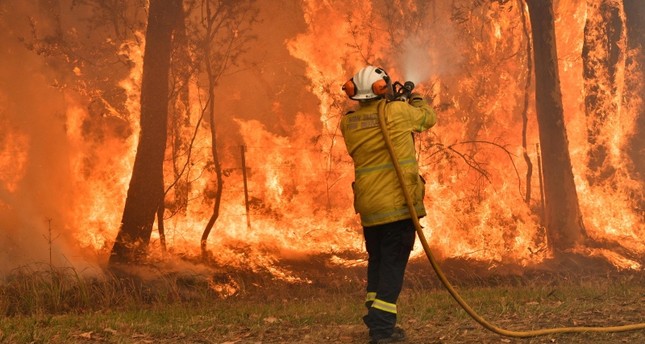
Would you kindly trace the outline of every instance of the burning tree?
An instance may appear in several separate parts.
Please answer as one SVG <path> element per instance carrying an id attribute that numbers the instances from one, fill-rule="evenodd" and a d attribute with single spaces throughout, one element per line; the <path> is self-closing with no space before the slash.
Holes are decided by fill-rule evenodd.
<path id="1" fill-rule="evenodd" d="M 422 79 L 432 88 L 420 83 L 420 91 L 432 96 L 436 107 L 440 109 L 439 124 L 432 137 L 419 137 L 423 173 L 426 180 L 433 181 L 428 192 L 430 209 L 459 219 L 455 221 L 428 219 L 430 235 L 441 230 L 443 240 L 452 233 L 463 233 L 461 246 L 453 247 L 450 255 L 459 256 L 474 254 L 497 261 L 505 259 L 497 255 L 487 256 L 486 252 L 514 251 L 518 260 L 526 259 L 537 261 L 551 255 L 565 252 L 593 252 L 579 249 L 593 244 L 583 219 L 578 193 L 585 190 L 585 182 L 576 183 L 577 174 L 570 153 L 570 143 L 567 133 L 574 88 L 568 88 L 566 109 L 560 89 L 560 57 L 556 52 L 556 41 L 568 36 L 556 37 L 554 3 L 541 1 L 455 1 L 448 5 L 435 1 L 400 1 L 393 7 L 383 3 L 356 0 L 351 5 L 329 11 L 307 2 L 312 39 L 322 23 L 351 32 L 351 37 L 335 36 L 331 39 L 341 42 L 343 59 L 336 65 L 320 59 L 321 54 L 308 48 L 306 38 L 301 36 L 293 46 L 294 54 L 312 66 L 308 75 L 314 84 L 323 84 L 330 74 L 341 80 L 347 77 L 338 71 L 350 72 L 365 63 L 394 66 L 390 71 L 397 78 L 414 76 L 407 69 L 427 71 Z M 530 199 L 541 184 L 530 181 L 536 177 L 531 171 L 536 155 L 529 152 L 529 142 L 539 140 L 543 165 L 546 212 L 544 235 L 539 216 L 540 200 Z M 511 199 L 509 178 L 518 179 L 521 185 L 525 183 L 525 208 L 513 203 L 501 204 Z M 526 181 L 512 175 L 513 168 L 519 172 L 513 161 L 518 140 L 526 163 Z M 336 113 L 328 94 L 319 94 L 324 124 Z M 510 173 L 500 168 L 498 152 L 511 158 Z M 519 251 L 518 240 L 529 243 L 527 257 Z M 532 26 L 522 25 L 527 4 Z M 531 96 L 533 67 L 535 70 L 535 106 Z M 496 171 L 487 168 L 491 160 L 497 160 Z M 582 2 L 567 4 L 580 10 Z M 567 85 L 576 77 L 566 73 Z M 521 127 L 516 126 L 519 115 L 523 118 Z M 502 193 L 493 185 L 505 185 Z M 536 118 L 539 130 L 532 129 Z M 327 13 L 343 13 L 335 18 Z M 598 227 L 593 223 L 595 239 Z M 349 19 L 341 23 L 338 17 Z"/>
<path id="2" fill-rule="evenodd" d="M 208 167 L 215 173 L 214 187 L 214 197 L 212 213 L 201 236 L 200 245 L 203 259 L 207 257 L 207 240 L 214 225 L 218 218 L 222 199 L 223 179 L 222 165 L 218 148 L 218 133 L 215 89 L 221 76 L 230 72 L 231 65 L 238 65 L 238 60 L 243 52 L 247 43 L 253 38 L 248 32 L 250 27 L 256 21 L 257 11 L 254 7 L 254 0 L 230 2 L 222 1 L 203 0 L 195 2 L 202 8 L 196 21 L 202 25 L 195 25 L 193 33 L 195 54 L 201 57 L 198 60 L 202 67 L 200 71 L 204 74 L 205 84 L 205 104 L 201 116 L 205 114 L 210 128 L 211 140 L 212 166 Z"/>
<path id="3" fill-rule="evenodd" d="M 53 132 L 41 132 L 33 136 L 46 138 L 50 147 L 58 147 L 57 153 L 50 155 L 52 160 L 67 166 L 65 170 L 56 169 L 50 162 L 43 180 L 60 190 L 54 193 L 43 191 L 48 194 L 59 194 L 57 201 L 49 204 L 62 204 L 69 210 L 49 212 L 54 226 L 59 225 L 63 234 L 54 246 L 95 245 L 94 239 L 98 238 L 89 232 L 104 233 L 107 229 L 100 225 L 81 226 L 74 218 L 74 213 L 81 214 L 88 220 L 94 217 L 92 209 L 98 203 L 109 204 L 98 199 L 102 197 L 115 200 L 123 196 L 120 192 L 110 188 L 110 184 L 115 185 L 114 177 L 130 167 L 129 163 L 114 156 L 112 149 L 129 149 L 129 139 L 133 134 L 129 104 L 128 85 L 118 83 L 127 79 L 131 67 L 136 65 L 136 34 L 144 25 L 143 11 L 133 3 L 116 2 L 108 4 L 103 1 L 84 0 L 71 2 L 54 0 L 55 1 L 28 2 L 16 1 L 2 3 L 2 23 L 9 28 L 10 37 L 15 36 L 20 44 L 16 45 L 10 38 L 3 45 L 16 52 L 26 48 L 40 57 L 46 67 L 48 77 L 47 88 L 55 90 L 67 108 L 62 110 L 51 97 L 40 91 L 37 100 L 57 116 L 53 121 L 46 123 L 50 128 L 62 128 L 67 138 L 63 141 L 57 140 Z M 89 195 L 89 190 L 105 181 L 104 194 L 98 198 L 90 196 L 85 203 L 79 200 Z M 42 111 L 27 111 L 32 118 L 38 118 Z M 37 90 L 35 84 L 24 81 L 28 89 Z M 34 218 L 44 215 L 39 211 L 35 211 Z M 23 179 L 25 173 L 18 173 L 16 178 Z M 6 14 L 15 12 L 19 14 L 11 16 Z M 79 148 L 72 152 L 69 147 Z M 24 68 L 15 68 L 24 73 Z M 25 151 L 26 156 L 35 156 Z M 18 13 L 28 13 L 24 17 Z"/>
<path id="4" fill-rule="evenodd" d="M 544 159 L 543 167 L 544 181 L 544 191 L 546 204 L 545 225 L 547 229 L 549 241 L 553 248 L 559 251 L 572 248 L 581 243 L 585 236 L 581 213 L 580 212 L 569 153 L 568 142 L 563 114 L 562 100 L 558 72 L 557 55 L 552 1 L 532 0 L 527 0 L 531 22 L 535 60 L 537 117 L 538 121 L 542 155 Z"/>
<path id="5" fill-rule="evenodd" d="M 163 165 L 167 134 L 168 92 L 172 35 L 177 17 L 176 12 L 182 10 L 182 0 L 167 1 L 159 0 L 151 0 L 150 5 L 144 59 L 141 93 L 141 122 L 140 137 L 125 205 L 121 227 L 115 241 L 110 257 L 110 264 L 136 261 L 145 256 L 156 213 L 163 202 Z"/>
<path id="6" fill-rule="evenodd" d="M 634 171 L 642 177 L 645 170 L 645 159 L 642 152 L 645 146 L 645 135 L 642 134 L 645 127 L 645 107 L 642 103 L 642 96 L 645 92 L 645 86 L 642 82 L 644 77 L 643 66 L 645 66 L 645 19 L 645 8 L 642 1 L 636 0 L 623 0 L 627 35 L 627 47 L 628 51 L 626 60 L 626 76 L 625 85 L 627 106 L 631 108 L 640 108 L 638 115 L 637 133 L 632 138 L 630 153 L 634 162 Z M 643 197 L 639 207 L 642 210 L 645 206 L 645 197 Z"/>
<path id="7" fill-rule="evenodd" d="M 621 7 L 618 2 L 610 1 L 601 1 L 597 4 L 589 4 L 588 9 L 589 14 L 585 24 L 584 37 L 584 44 L 582 53 L 585 84 L 585 106 L 587 119 L 589 150 L 588 164 L 590 172 L 588 178 L 591 184 L 602 182 L 615 172 L 604 162 L 608 158 L 609 142 L 602 129 L 615 113 L 619 115 L 624 83 L 625 54 L 626 38 Z"/>
<path id="8" fill-rule="evenodd" d="M 577 0 L 550 3 L 520 0 L 468 1 L 371 0 L 286 2 L 283 10 L 270 3 L 183 0 L 183 10 L 174 11 L 173 30 L 158 57 L 170 62 L 158 73 L 169 76 L 167 83 L 144 66 L 143 49 L 157 44 L 144 35 L 147 7 L 160 5 L 158 1 L 57 0 L 32 2 L 0 1 L 0 23 L 9 35 L 4 37 L 6 61 L 18 61 L 30 53 L 31 61 L 39 59 L 38 78 L 55 87 L 30 88 L 40 96 L 42 88 L 61 94 L 41 101 L 56 109 L 57 115 L 36 117 L 44 111 L 23 100 L 23 111 L 16 111 L 22 91 L 0 83 L 0 168 L 0 222 L 10 228 L 47 229 L 30 223 L 40 215 L 65 228 L 64 241 L 107 254 L 116 236 L 127 261 L 161 249 L 191 256 L 205 255 L 207 242 L 218 250 L 210 257 L 221 266 L 238 264 L 242 257 L 250 257 L 251 269 L 266 265 L 273 269 L 277 255 L 305 256 L 324 253 L 342 263 L 361 249 L 360 233 L 351 205 L 352 164 L 339 140 L 337 124 L 349 104 L 338 86 L 366 62 L 383 66 L 397 80 L 415 80 L 418 91 L 429 96 L 441 115 L 435 131 L 417 138 L 421 171 L 427 182 L 428 216 L 422 220 L 437 256 L 523 266 L 538 264 L 563 251 L 607 257 L 619 267 L 640 268 L 643 245 L 642 129 L 643 55 L 642 1 Z M 239 145 L 246 146 L 253 229 L 246 227 Z M 244 46 L 254 15 L 235 17 L 252 3 L 266 22 L 253 23 L 259 44 Z M 542 221 L 538 157 L 543 160 L 549 222 Z M 260 56 L 266 51 L 278 55 L 248 69 L 238 68 L 233 63 Z M 148 103 L 150 76 L 160 79 L 158 104 Z M 16 80 L 22 66 L 15 62 L 0 71 Z M 43 181 L 51 178 L 66 186 L 53 193 Z M 46 206 L 21 207 L 25 202 L 42 202 L 31 195 L 54 195 L 40 199 Z M 154 156 L 153 163 L 145 164 L 134 154 Z M 130 193 L 149 192 L 144 199 L 127 194 L 132 181 Z M 41 158 L 45 155 L 59 163 L 51 167 Z M 127 238 L 118 230 L 135 227 Z M 168 110 L 168 128 L 160 117 Z M 162 6 L 179 6 L 166 0 Z M 217 237 L 208 233 L 217 227 Z"/>
<path id="9" fill-rule="evenodd" d="M 146 70 L 145 59 L 142 85 L 146 85 L 146 71 L 159 80 L 148 79 L 156 92 L 154 97 L 150 98 L 144 93 L 147 89 L 142 86 L 141 137 L 125 207 L 123 224 L 112 251 L 111 263 L 134 261 L 143 256 L 150 238 L 156 213 L 163 247 L 165 247 L 165 236 L 163 231 L 164 207 L 164 197 L 173 186 L 178 189 L 175 194 L 181 203 L 183 189 L 189 187 L 190 181 L 180 183 L 192 158 L 191 153 L 194 142 L 182 143 L 181 132 L 185 121 L 173 120 L 173 157 L 172 161 L 175 180 L 164 192 L 163 173 L 163 159 L 166 146 L 168 91 L 168 77 L 171 64 L 172 37 L 171 33 L 179 27 L 183 29 L 176 37 L 184 37 L 188 34 L 187 41 L 183 41 L 184 45 L 190 44 L 192 51 L 183 54 L 184 60 L 175 61 L 179 71 L 188 62 L 193 60 L 204 68 L 184 69 L 183 83 L 180 72 L 178 86 L 172 95 L 183 96 L 185 102 L 190 102 L 186 83 L 192 78 L 199 78 L 201 72 L 205 80 L 205 102 L 194 128 L 195 135 L 205 117 L 209 125 L 211 138 L 212 166 L 208 167 L 216 176 L 213 211 L 201 239 L 202 254 L 206 256 L 206 243 L 209 234 L 219 215 L 223 186 L 222 169 L 218 150 L 215 90 L 218 79 L 230 69 L 230 65 L 235 63 L 250 37 L 246 32 L 254 20 L 253 0 L 231 3 L 222 0 L 187 1 L 186 12 L 182 11 L 182 0 L 172 4 L 166 4 L 160 9 L 151 6 L 145 56 L 151 56 L 151 61 L 160 63 Z M 145 105 L 149 99 L 154 99 L 158 107 L 147 114 Z M 178 154 L 183 149 L 185 155 L 183 168 L 177 169 Z M 184 21 L 189 20 L 196 14 L 197 18 L 187 27 Z M 183 106 L 176 110 L 180 119 Z M 146 129 L 155 132 L 145 137 Z M 176 49 L 178 55 L 186 50 Z M 176 13 L 186 13 L 185 17 Z M 162 30 L 160 35 L 154 30 Z"/>

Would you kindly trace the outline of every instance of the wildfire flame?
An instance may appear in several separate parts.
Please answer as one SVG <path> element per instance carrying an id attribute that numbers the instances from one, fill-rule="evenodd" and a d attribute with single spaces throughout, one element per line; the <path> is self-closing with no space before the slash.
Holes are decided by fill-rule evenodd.
<path id="1" fill-rule="evenodd" d="M 427 216 L 421 221 L 428 239 L 440 257 L 469 259 L 497 264 L 536 265 L 551 256 L 540 216 L 540 184 L 537 173 L 532 173 L 530 203 L 525 203 L 527 166 L 522 159 L 522 103 L 528 98 L 527 150 L 536 172 L 538 135 L 532 88 L 525 85 L 529 76 L 527 42 L 520 22 L 522 7 L 497 4 L 479 6 L 446 4 L 420 5 L 411 0 L 396 0 L 391 6 L 364 0 L 325 2 L 306 0 L 294 12 L 303 14 L 299 33 L 270 32 L 265 35 L 283 34 L 284 45 L 272 47 L 295 64 L 302 64 L 301 84 L 318 102 L 317 106 L 285 115 L 300 99 L 287 95 L 268 100 L 264 106 L 273 113 L 258 115 L 233 111 L 249 92 L 227 90 L 229 97 L 217 105 L 221 139 L 218 148 L 224 176 L 220 214 L 207 243 L 214 261 L 225 266 L 267 271 L 277 278 L 293 281 L 307 281 L 278 264 L 281 259 L 301 259 L 320 254 L 328 255 L 330 264 L 349 265 L 362 262 L 354 258 L 340 258 L 344 252 L 363 252 L 361 228 L 352 205 L 353 168 L 338 128 L 339 120 L 352 104 L 342 93 L 339 86 L 366 63 L 384 66 L 396 80 L 414 80 L 418 91 L 431 98 L 440 118 L 438 126 L 416 138 L 422 175 L 425 179 Z M 130 61 L 129 75 L 119 82 L 127 113 L 113 108 L 99 119 L 89 111 L 84 93 L 46 88 L 49 66 L 8 36 L 1 41 L 12 48 L 3 59 L 2 80 L 11 80 L 25 61 L 34 67 L 25 84 L 28 98 L 5 83 L 0 84 L 0 237 L 4 261 L 23 263 L 47 261 L 46 252 L 53 247 L 55 264 L 95 264 L 95 256 L 104 257 L 118 232 L 138 139 L 139 98 L 145 37 L 139 32 L 134 39 L 121 46 L 120 53 Z M 639 97 L 622 102 L 626 90 L 622 89 L 604 104 L 619 104 L 603 126 L 600 142 L 609 148 L 605 166 L 615 172 L 602 183 L 594 183 L 589 166 L 588 124 L 584 114 L 584 83 L 581 57 L 585 22 L 598 11 L 582 2 L 560 2 L 556 10 L 559 60 L 565 118 L 575 179 L 587 235 L 600 242 L 617 243 L 636 255 L 645 253 L 645 220 L 638 203 L 643 201 L 643 179 L 633 172 L 634 165 L 628 149 L 644 105 Z M 196 77 L 190 84 L 189 129 L 180 131 L 184 142 L 194 142 L 192 149 L 179 152 L 187 167 L 180 178 L 186 187 L 186 207 L 180 206 L 180 194 L 170 189 L 165 202 L 176 207 L 165 211 L 165 236 L 171 253 L 198 256 L 201 234 L 212 212 L 215 185 L 208 119 L 202 119 L 205 94 Z M 621 269 L 641 269 L 641 264 L 608 249 L 581 248 L 577 251 L 590 256 L 602 256 Z M 642 65 L 630 64 L 618 70 L 618 82 L 643 83 Z M 175 178 L 170 151 L 165 168 L 166 186 Z M 150 253 L 160 253 L 159 234 L 154 230 Z M 89 73 L 81 65 L 68 70 L 78 78 Z M 265 67 L 256 76 L 263 81 L 275 77 Z M 273 25 L 269 17 L 256 29 L 259 35 Z M 245 204 L 243 184 L 247 183 L 249 202 Z M 247 181 L 243 178 L 242 158 L 247 166 Z M 626 57 L 644 53 L 625 49 Z M 422 254 L 419 245 L 413 254 Z M 4 272 L 13 266 L 5 263 Z"/>

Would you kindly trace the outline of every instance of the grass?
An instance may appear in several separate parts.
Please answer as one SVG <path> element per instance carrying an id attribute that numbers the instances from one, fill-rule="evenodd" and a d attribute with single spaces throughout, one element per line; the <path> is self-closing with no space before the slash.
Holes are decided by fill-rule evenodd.
<path id="1" fill-rule="evenodd" d="M 238 272 L 225 278 L 194 274 L 161 274 L 144 280 L 112 276 L 105 278 L 84 278 L 71 269 L 39 269 L 31 267 L 18 270 L 0 287 L 0 309 L 5 314 L 0 321 L 0 343 L 65 343 L 88 342 L 131 343 L 366 343 L 367 335 L 360 319 L 364 312 L 362 301 L 364 295 L 361 271 L 337 271 L 315 278 L 316 283 L 295 285 L 273 280 L 268 276 L 246 275 Z M 642 272 L 607 276 L 585 276 L 541 275 L 503 278 L 493 277 L 458 281 L 457 288 L 468 302 L 487 319 L 502 327 L 516 330 L 579 325 L 602 326 L 642 322 L 645 305 L 645 284 Z M 400 300 L 400 324 L 405 328 L 412 343 L 600 343 L 645 342 L 645 331 L 619 334 L 586 334 L 560 335 L 529 339 L 504 338 L 487 332 L 466 315 L 445 291 L 426 275 L 415 272 L 413 267 Z M 233 280 L 244 289 L 232 296 L 224 297 L 212 286 L 215 281 Z"/>

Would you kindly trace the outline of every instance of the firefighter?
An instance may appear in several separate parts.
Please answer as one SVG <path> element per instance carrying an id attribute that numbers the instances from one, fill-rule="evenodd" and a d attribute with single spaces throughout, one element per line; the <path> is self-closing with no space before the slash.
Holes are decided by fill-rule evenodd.
<path id="1" fill-rule="evenodd" d="M 397 301 L 402 287 L 405 269 L 415 241 L 415 229 L 405 202 L 405 198 L 385 144 L 378 120 L 378 104 L 385 101 L 385 117 L 392 144 L 407 183 L 406 187 L 412 197 L 419 217 L 426 215 L 423 200 L 425 183 L 419 174 L 412 132 L 426 131 L 436 123 L 436 114 L 429 104 L 418 94 L 412 93 L 407 101 L 390 100 L 393 91 L 389 76 L 382 68 L 367 66 L 358 71 L 342 88 L 352 100 L 358 100 L 358 109 L 347 113 L 341 120 L 341 129 L 348 152 L 354 163 L 356 180 L 352 183 L 355 210 L 360 216 L 368 257 L 366 299 L 367 314 L 362 319 L 369 329 L 370 343 L 387 343 L 405 340 L 404 331 L 396 325 L 397 315 Z"/>

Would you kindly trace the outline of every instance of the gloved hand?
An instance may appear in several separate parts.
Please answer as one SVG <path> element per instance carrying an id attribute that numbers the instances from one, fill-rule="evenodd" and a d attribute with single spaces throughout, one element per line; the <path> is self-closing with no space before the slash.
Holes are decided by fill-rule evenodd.
<path id="1" fill-rule="evenodd" d="M 424 105 L 427 105 L 427 102 L 420 93 L 413 93 L 410 95 L 409 102 L 410 104 L 416 107 L 420 107 Z"/>

